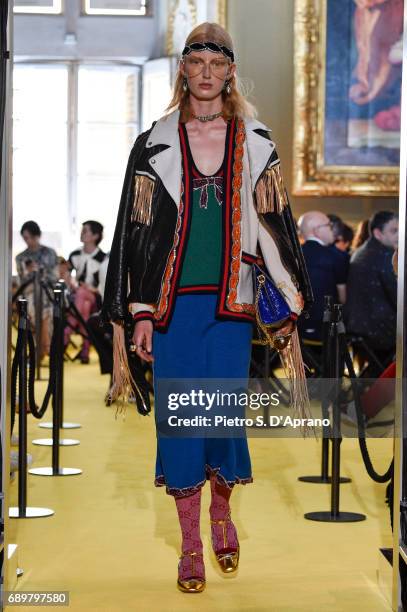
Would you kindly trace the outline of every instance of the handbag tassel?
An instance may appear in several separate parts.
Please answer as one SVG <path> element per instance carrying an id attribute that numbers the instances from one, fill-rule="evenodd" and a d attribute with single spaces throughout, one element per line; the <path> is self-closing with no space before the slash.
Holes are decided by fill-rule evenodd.
<path id="1" fill-rule="evenodd" d="M 135 186 L 133 206 L 131 217 L 131 222 L 138 222 L 150 226 L 152 214 L 152 202 L 154 186 L 154 180 L 144 175 L 137 175 L 135 178 Z"/>
<path id="2" fill-rule="evenodd" d="M 294 418 L 306 419 L 312 419 L 312 415 L 310 409 L 310 402 L 308 393 L 307 382 L 297 327 L 292 334 L 286 347 L 279 351 L 280 359 L 286 376 L 289 382 L 289 387 L 291 404 L 294 410 Z M 306 421 L 305 425 L 301 425 L 300 429 L 305 436 L 312 430 L 316 436 L 315 426 L 310 427 Z"/>
<path id="3" fill-rule="evenodd" d="M 134 380 L 129 367 L 125 342 L 125 334 L 124 325 L 117 323 L 112 323 L 113 327 L 113 362 L 112 383 L 107 395 L 109 399 L 112 403 L 118 400 L 115 416 L 116 420 L 119 413 L 123 413 L 123 420 L 125 420 L 126 408 L 129 397 L 135 390 L 142 397 L 141 393 Z"/>
<path id="4" fill-rule="evenodd" d="M 279 163 L 266 171 L 264 175 L 258 182 L 256 189 L 256 193 L 257 209 L 258 213 L 277 212 L 279 215 L 288 204 L 288 200 L 283 181 L 280 165 Z"/>

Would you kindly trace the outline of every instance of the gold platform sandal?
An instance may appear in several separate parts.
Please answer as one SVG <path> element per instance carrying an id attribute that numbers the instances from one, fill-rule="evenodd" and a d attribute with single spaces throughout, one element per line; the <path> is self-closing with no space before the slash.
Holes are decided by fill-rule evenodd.
<path id="1" fill-rule="evenodd" d="M 240 547 L 238 545 L 236 550 L 228 551 L 227 531 L 226 524 L 231 521 L 230 512 L 224 520 L 210 520 L 211 525 L 222 525 L 222 531 L 224 548 L 217 552 L 214 550 L 217 561 L 220 568 L 223 573 L 230 574 L 238 570 Z"/>
<path id="2" fill-rule="evenodd" d="M 194 576 L 195 565 L 194 564 L 195 558 L 198 556 L 203 557 L 203 553 L 193 552 L 189 552 L 185 553 L 182 553 L 180 557 L 180 563 L 184 557 L 191 556 L 191 577 L 186 579 L 182 579 L 178 578 L 177 582 L 177 586 L 179 590 L 185 593 L 198 593 L 202 592 L 205 588 L 206 582 L 204 578 Z"/>

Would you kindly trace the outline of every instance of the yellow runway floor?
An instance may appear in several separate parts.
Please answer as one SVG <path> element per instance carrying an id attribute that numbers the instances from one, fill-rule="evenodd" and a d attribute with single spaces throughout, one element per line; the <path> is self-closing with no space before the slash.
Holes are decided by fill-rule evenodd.
<path id="1" fill-rule="evenodd" d="M 109 378 L 100 376 L 95 359 L 90 365 L 68 364 L 65 371 L 65 420 L 81 422 L 83 428 L 63 431 L 63 437 L 80 439 L 80 445 L 61 448 L 61 466 L 83 468 L 81 476 L 55 477 L 28 476 L 28 503 L 32 506 L 46 506 L 56 510 L 50 518 L 11 520 L 11 530 L 18 545 L 18 561 L 25 574 L 18 580 L 18 590 L 69 590 L 71 612 L 100 611 L 118 612 L 225 611 L 377 612 L 391 609 L 378 584 L 379 547 L 391 546 L 391 532 L 388 509 L 385 503 L 385 485 L 375 484 L 366 474 L 356 440 L 345 439 L 342 444 L 342 474 L 352 477 L 352 482 L 341 486 L 341 510 L 366 513 L 367 521 L 348 524 L 331 524 L 308 521 L 303 518 L 304 511 L 329 510 L 330 490 L 328 486 L 297 482 L 298 475 L 319 473 L 321 441 L 294 439 L 249 439 L 255 483 L 236 487 L 232 497 L 232 510 L 240 536 L 241 560 L 238 576 L 225 579 L 216 568 L 210 549 L 208 511 L 208 485 L 204 489 L 201 525 L 206 556 L 207 586 L 203 594 L 189 595 L 178 592 L 175 587 L 180 540 L 174 501 L 162 488 L 154 488 L 155 437 L 153 417 L 142 417 L 130 408 L 125 421 L 114 418 L 116 408 L 104 406 L 103 399 Z M 51 465 L 51 448 L 31 445 L 31 439 L 48 436 L 47 430 L 38 428 L 38 421 L 29 415 L 29 452 L 33 454 L 33 466 Z M 376 469 L 382 473 L 388 466 L 392 451 L 392 439 L 369 440 L 369 446 Z M 11 486 L 11 503 L 17 504 L 17 478 Z M 33 609 L 22 605 L 19 610 Z M 51 420 L 48 412 L 43 420 Z"/>

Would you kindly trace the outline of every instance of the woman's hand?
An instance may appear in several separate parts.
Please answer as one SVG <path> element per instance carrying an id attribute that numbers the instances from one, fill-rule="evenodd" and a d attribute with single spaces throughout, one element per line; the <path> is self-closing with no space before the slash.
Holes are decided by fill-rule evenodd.
<path id="1" fill-rule="evenodd" d="M 133 343 L 136 347 L 136 354 L 142 359 L 147 362 L 153 362 L 154 360 L 152 353 L 152 347 L 153 325 L 152 321 L 148 320 L 143 320 L 137 322 L 135 326 L 132 339 Z"/>

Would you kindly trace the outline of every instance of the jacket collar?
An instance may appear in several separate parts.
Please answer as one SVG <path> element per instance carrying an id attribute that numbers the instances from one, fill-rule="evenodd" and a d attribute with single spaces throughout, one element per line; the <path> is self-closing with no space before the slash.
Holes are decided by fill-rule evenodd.
<path id="1" fill-rule="evenodd" d="M 254 119 L 245 120 L 246 139 L 249 161 L 251 179 L 252 183 L 252 191 L 254 191 L 258 180 L 263 171 L 268 164 L 268 162 L 275 148 L 275 143 L 269 139 L 260 134 L 258 134 L 256 130 L 261 130 L 270 132 L 272 130 L 262 123 Z"/>
<path id="2" fill-rule="evenodd" d="M 146 144 L 147 149 L 159 145 L 168 147 L 153 155 L 149 160 L 150 165 L 160 178 L 164 186 L 178 207 L 180 202 L 181 172 L 182 163 L 178 129 L 180 111 L 176 110 L 157 121 L 151 131 Z M 272 141 L 257 133 L 256 130 L 264 130 L 270 132 L 269 128 L 259 121 L 252 119 L 245 120 L 246 137 L 252 186 L 253 191 L 260 176 L 266 166 L 275 147 Z"/>
<path id="3" fill-rule="evenodd" d="M 149 162 L 150 166 L 158 175 L 167 191 L 179 208 L 181 193 L 181 151 L 178 132 L 178 125 L 180 112 L 177 110 L 158 120 L 152 129 L 146 144 L 146 149 L 159 145 L 164 145 L 168 147 L 149 158 Z"/>

